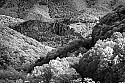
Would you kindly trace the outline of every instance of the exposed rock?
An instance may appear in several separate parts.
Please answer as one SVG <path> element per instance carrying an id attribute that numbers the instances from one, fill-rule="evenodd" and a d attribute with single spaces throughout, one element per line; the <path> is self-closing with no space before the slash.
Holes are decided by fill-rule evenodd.
<path id="1" fill-rule="evenodd" d="M 100 81 L 102 83 L 107 83 L 109 80 L 109 82 L 118 83 L 118 81 L 120 78 L 124 78 L 120 73 L 119 75 L 119 70 L 122 69 L 124 62 L 120 61 L 121 62 L 116 62 L 120 60 L 120 59 L 123 60 L 123 61 L 125 60 L 121 58 L 125 56 L 124 55 L 120 58 L 120 57 L 124 52 L 124 47 L 121 46 L 124 46 L 124 39 L 121 33 L 119 32 L 117 32 L 112 35 L 112 38 L 108 39 L 101 41 L 103 40 L 98 40 L 94 47 L 85 53 L 84 53 L 82 58 L 79 60 L 79 64 L 76 64 L 74 67 L 79 74 L 81 75 L 83 79 L 87 77 L 92 78 L 95 82 Z M 124 72 L 124 70 L 121 70 L 121 72 Z M 118 46 L 120 45 L 121 47 Z M 121 49 L 123 50 L 120 50 Z"/>
<path id="2" fill-rule="evenodd" d="M 44 32 L 48 31 L 49 33 L 49 30 L 50 24 L 45 22 L 43 22 L 36 20 L 30 20 L 25 22 L 24 22 L 18 25 L 10 27 L 12 26 L 9 27 L 11 28 L 19 32 L 20 32 L 20 33 L 35 39 L 41 42 L 43 41 L 47 41 L 45 40 L 43 40 L 42 37 L 44 33 Z M 48 35 L 48 37 L 50 37 L 52 33 L 48 34 L 47 35 L 47 36 L 45 34 L 46 38 Z"/>

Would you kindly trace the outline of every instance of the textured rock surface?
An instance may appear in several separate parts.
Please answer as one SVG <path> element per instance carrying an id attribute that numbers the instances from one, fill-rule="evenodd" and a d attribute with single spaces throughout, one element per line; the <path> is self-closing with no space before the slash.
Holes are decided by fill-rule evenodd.
<path id="1" fill-rule="evenodd" d="M 98 24 L 99 18 L 93 15 L 88 14 L 84 13 L 80 15 L 78 15 L 78 16 L 71 19 L 71 23 L 73 21 L 77 23 L 72 23 L 68 26 L 71 28 L 75 30 L 75 32 L 80 33 L 81 34 L 83 38 L 87 38 L 88 36 L 92 34 L 92 29 L 96 24 L 97 22 Z"/>

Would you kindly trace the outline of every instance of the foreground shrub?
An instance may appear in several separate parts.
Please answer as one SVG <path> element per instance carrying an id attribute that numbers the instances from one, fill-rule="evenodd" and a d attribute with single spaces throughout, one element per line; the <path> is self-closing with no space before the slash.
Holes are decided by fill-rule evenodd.
<path id="1" fill-rule="evenodd" d="M 49 83 L 70 83 L 74 81 L 72 80 L 78 79 L 79 75 L 75 70 L 73 67 L 72 69 L 70 65 L 73 64 L 78 63 L 79 58 L 76 57 L 72 58 L 74 57 L 69 57 L 67 58 L 62 58 L 64 59 L 57 58 L 56 60 L 52 60 L 48 63 L 50 64 L 45 64 L 41 66 L 36 66 L 33 71 L 32 74 L 31 73 L 28 77 L 28 79 L 30 82 L 34 82 L 32 81 L 36 82 L 37 79 L 38 82 Z"/>
<path id="2" fill-rule="evenodd" d="M 96 82 L 99 81 L 102 83 L 114 83 L 123 82 L 125 77 L 124 74 L 125 70 L 124 72 L 125 65 L 124 67 L 125 63 L 125 55 L 124 57 L 125 51 L 125 39 L 120 32 L 117 32 L 113 34 L 112 37 L 102 41 L 103 40 L 98 40 L 94 47 L 87 52 L 88 53 L 83 54 L 83 57 L 79 60 L 79 64 L 76 68 L 77 72 L 79 72 L 83 79 L 87 77 L 89 77 L 96 81 Z"/>

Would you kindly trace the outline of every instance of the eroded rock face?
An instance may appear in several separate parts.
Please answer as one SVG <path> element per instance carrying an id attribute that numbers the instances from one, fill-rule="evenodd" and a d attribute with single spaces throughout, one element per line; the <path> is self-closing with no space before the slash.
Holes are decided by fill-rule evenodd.
<path id="1" fill-rule="evenodd" d="M 24 69 L 30 65 L 30 64 L 35 62 L 38 58 L 39 60 L 39 57 L 45 57 L 48 52 L 48 51 L 52 51 L 49 49 L 53 49 L 54 48 L 47 49 L 49 48 L 45 46 L 33 39 L 25 36 L 7 27 L 0 25 L 0 51 L 1 49 L 0 54 L 0 59 L 1 59 L 0 61 L 1 65 L 0 65 L 3 69 L 3 67 L 11 66 L 15 69 L 20 70 Z"/>

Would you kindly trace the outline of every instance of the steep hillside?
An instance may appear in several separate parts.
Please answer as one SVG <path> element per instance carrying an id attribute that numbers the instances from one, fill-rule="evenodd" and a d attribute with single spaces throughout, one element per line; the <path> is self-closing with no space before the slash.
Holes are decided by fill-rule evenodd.
<path id="1" fill-rule="evenodd" d="M 0 3 L 0 83 L 124 83 L 125 81 L 125 28 L 125 0 L 1 0 Z"/>
<path id="2" fill-rule="evenodd" d="M 37 5 L 34 5 L 30 10 L 29 8 L 27 15 L 22 19 L 29 20 L 39 20 L 43 22 L 53 22 L 54 20 L 50 17 L 49 12 L 49 10 L 47 6 L 43 5 L 35 4 Z"/>
<path id="3" fill-rule="evenodd" d="M 6 49 L 6 53 L 4 53 L 8 55 L 5 56 L 9 58 L 8 59 L 10 63 L 11 64 L 7 64 L 10 66 L 10 65 L 16 69 L 17 69 L 32 63 L 40 57 L 45 57 L 48 51 L 46 50 L 49 50 L 46 46 L 42 45 L 38 42 L 35 40 L 31 38 L 29 38 L 9 28 L 4 26 L 0 26 L 0 46 L 2 51 L 3 49 L 3 53 Z M 3 54 L 1 54 L 1 59 L 3 55 Z M 21 61 L 22 60 L 21 57 L 25 60 Z M 14 59 L 14 63 L 13 61 Z"/>

